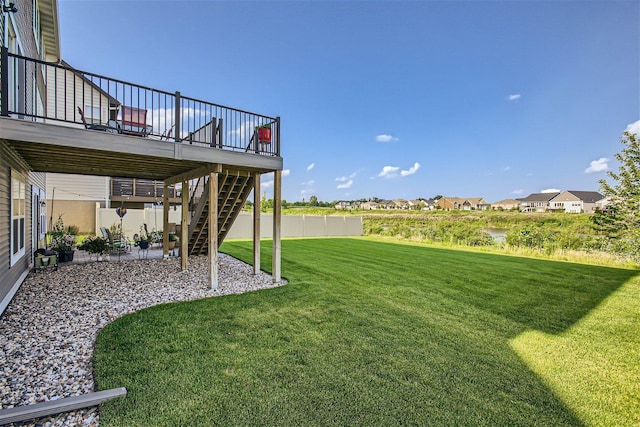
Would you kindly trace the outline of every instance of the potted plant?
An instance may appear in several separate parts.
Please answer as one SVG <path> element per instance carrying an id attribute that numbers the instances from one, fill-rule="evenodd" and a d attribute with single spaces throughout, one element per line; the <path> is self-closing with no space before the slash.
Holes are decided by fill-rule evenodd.
<path id="1" fill-rule="evenodd" d="M 134 235 L 134 244 L 141 249 L 148 249 L 151 241 L 151 237 L 147 231 L 146 224 L 145 225 L 140 227 L 140 233 Z"/>
<path id="2" fill-rule="evenodd" d="M 175 247 L 177 241 L 177 237 L 175 233 L 169 233 L 168 244 L 168 248 L 169 250 L 173 250 Z"/>
<path id="3" fill-rule="evenodd" d="M 109 243 L 106 239 L 99 237 L 89 236 L 82 241 L 78 247 L 78 249 L 83 250 L 87 252 L 92 255 L 96 255 L 98 261 L 101 261 L 102 255 L 109 253 Z"/>
<path id="4" fill-rule="evenodd" d="M 62 218 L 60 214 L 57 220 L 53 227 L 53 230 L 49 233 L 50 239 L 50 245 L 51 249 L 57 252 L 59 262 L 64 262 L 73 261 L 74 253 L 73 248 L 76 242 L 76 235 L 71 233 L 77 232 L 77 227 L 73 226 L 65 227 Z"/>
<path id="5" fill-rule="evenodd" d="M 256 131 L 258 135 L 258 141 L 259 143 L 268 144 L 271 142 L 271 125 L 267 124 L 259 126 L 256 127 Z"/>

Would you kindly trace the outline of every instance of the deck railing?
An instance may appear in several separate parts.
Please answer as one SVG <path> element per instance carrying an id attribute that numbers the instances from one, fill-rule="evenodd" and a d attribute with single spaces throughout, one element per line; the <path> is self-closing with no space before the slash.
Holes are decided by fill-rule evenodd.
<path id="1" fill-rule="evenodd" d="M 54 122 L 85 127 L 114 133 L 137 134 L 142 137 L 221 149 L 254 153 L 265 155 L 280 156 L 280 118 L 262 115 L 184 96 L 179 92 L 170 92 L 139 85 L 73 68 L 65 64 L 54 64 L 9 53 L 7 49 L 2 46 L 0 58 L 0 115 L 42 122 Z M 128 112 L 132 110 L 145 112 L 137 116 L 142 122 L 132 131 L 123 121 L 123 110 Z M 83 111 L 85 122 L 81 118 L 78 108 Z"/>
<path id="2" fill-rule="evenodd" d="M 157 181 L 145 179 L 138 179 L 114 177 L 110 179 L 110 193 L 111 197 L 134 197 L 153 198 L 161 200 L 163 198 L 164 188 L 162 181 Z M 179 198 L 181 194 L 181 190 L 174 185 L 168 185 L 168 193 L 170 198 Z"/>

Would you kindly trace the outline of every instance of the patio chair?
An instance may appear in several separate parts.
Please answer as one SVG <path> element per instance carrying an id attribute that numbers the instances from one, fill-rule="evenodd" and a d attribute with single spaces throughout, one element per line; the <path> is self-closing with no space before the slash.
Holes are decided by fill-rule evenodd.
<path id="1" fill-rule="evenodd" d="M 115 127 L 109 125 L 105 125 L 93 123 L 87 123 L 84 113 L 83 109 L 78 105 L 77 109 L 85 129 L 96 130 L 103 131 L 111 133 L 119 133 L 119 130 Z"/>
<path id="2" fill-rule="evenodd" d="M 121 106 L 121 114 L 120 129 L 123 134 L 145 137 L 150 134 L 153 126 L 147 125 L 147 110 L 128 106 Z"/>
<path id="3" fill-rule="evenodd" d="M 100 227 L 103 238 L 109 242 L 110 252 L 112 254 L 124 253 L 130 251 L 130 245 L 128 241 L 120 236 L 115 237 L 111 234 L 110 230 L 105 227 Z"/>
<path id="4" fill-rule="evenodd" d="M 170 128 L 166 129 L 165 130 L 162 134 L 160 138 L 160 140 L 170 140 L 171 138 L 172 133 L 175 126 L 176 125 L 172 125 Z"/>

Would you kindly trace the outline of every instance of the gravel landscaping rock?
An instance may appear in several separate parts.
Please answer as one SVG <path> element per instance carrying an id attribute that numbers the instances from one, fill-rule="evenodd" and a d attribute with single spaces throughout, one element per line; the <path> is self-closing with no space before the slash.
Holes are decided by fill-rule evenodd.
<path id="1" fill-rule="evenodd" d="M 0 319 L 0 391 L 2 408 L 8 408 L 88 393 L 95 390 L 91 361 L 96 335 L 105 325 L 125 314 L 162 303 L 192 300 L 206 297 L 247 292 L 282 285 L 272 283 L 272 277 L 264 272 L 253 276 L 253 267 L 227 255 L 219 254 L 219 289 L 211 291 L 208 284 L 208 257 L 189 257 L 189 270 L 181 271 L 179 258 L 140 260 L 121 262 L 97 262 L 62 266 L 57 270 L 45 269 L 29 275 Z M 95 407 L 19 424 L 25 426 L 99 426 L 99 412 Z"/>

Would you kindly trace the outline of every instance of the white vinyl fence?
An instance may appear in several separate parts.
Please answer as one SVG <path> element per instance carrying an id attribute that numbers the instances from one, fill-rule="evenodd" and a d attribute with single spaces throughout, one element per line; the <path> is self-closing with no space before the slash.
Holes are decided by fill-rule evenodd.
<path id="1" fill-rule="evenodd" d="M 281 223 L 281 237 L 285 238 L 289 237 L 358 236 L 363 235 L 363 226 L 362 217 L 356 216 L 341 216 L 283 215 Z M 162 230 L 163 208 L 160 206 L 156 208 L 134 209 L 128 209 L 122 220 L 124 234 L 130 238 L 135 234 L 140 232 L 140 228 L 146 223 L 149 231 L 156 230 Z M 241 238 L 252 238 L 253 222 L 251 213 L 241 212 L 227 235 L 228 239 Z M 100 227 L 109 227 L 114 224 L 119 224 L 120 220 L 114 208 L 96 208 L 96 221 L 98 236 Z M 260 230 L 261 238 L 273 238 L 273 214 L 262 214 L 260 218 Z M 177 206 L 175 211 L 172 207 L 169 212 L 169 223 L 179 224 L 181 220 L 181 207 Z"/>

